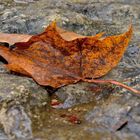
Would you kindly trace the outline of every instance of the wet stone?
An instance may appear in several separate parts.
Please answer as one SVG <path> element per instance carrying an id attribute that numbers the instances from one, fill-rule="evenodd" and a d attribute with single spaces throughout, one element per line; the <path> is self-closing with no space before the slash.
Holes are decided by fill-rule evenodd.
<path id="1" fill-rule="evenodd" d="M 0 74 L 5 73 L 7 73 L 8 75 L 9 71 L 4 65 L 1 61 L 0 64 Z"/>
<path id="2" fill-rule="evenodd" d="M 104 99 L 108 98 L 111 93 L 113 89 L 112 87 L 108 86 L 103 86 L 92 84 L 81 82 L 83 83 L 79 83 L 66 86 L 59 89 L 55 92 L 55 93 L 62 102 L 63 100 L 63 104 L 62 104 L 56 107 L 59 108 L 69 108 L 76 105 L 81 104 L 92 102 L 96 102 L 95 103 L 102 101 L 100 100 L 106 100 Z"/>
<path id="3" fill-rule="evenodd" d="M 92 123 L 94 129 L 96 123 L 97 126 L 95 130 L 92 131 L 95 131 L 100 130 L 109 132 L 113 132 L 115 136 L 121 138 L 125 139 L 129 138 L 134 137 L 135 140 L 139 139 L 139 135 L 140 131 L 139 126 L 139 115 L 138 110 L 140 103 L 139 105 L 139 101 L 140 97 L 135 96 L 131 96 L 133 95 L 127 93 L 125 94 L 124 93 L 116 98 L 113 97 L 117 95 L 112 95 L 110 99 L 109 97 L 108 99 L 109 100 L 100 105 L 95 107 L 85 115 L 85 119 L 90 123 Z"/>
<path id="4" fill-rule="evenodd" d="M 121 77 L 120 78 L 122 77 L 129 78 L 134 77 L 140 74 L 140 49 L 138 44 L 136 43 L 137 44 L 133 43 L 135 44 L 129 46 L 124 55 L 121 61 L 118 65 L 118 69 L 121 73 Z M 119 75 L 117 76 L 119 77 Z M 128 74 L 125 74 L 126 73 Z"/>
<path id="5" fill-rule="evenodd" d="M 31 140 L 32 138 L 32 134 L 31 121 L 30 119 L 25 112 L 23 107 L 21 106 L 13 106 L 8 109 L 2 108 L 0 112 L 0 123 L 3 125 L 5 133 L 6 133 L 11 140 L 17 139 L 24 140 L 24 139 Z"/>
<path id="6" fill-rule="evenodd" d="M 54 93 L 62 102 L 62 103 L 57 109 L 47 110 L 48 102 L 48 96 L 43 88 L 37 85 L 34 81 L 29 78 L 22 77 L 17 75 L 11 75 L 1 62 L 0 65 L 0 109 L 1 114 L 0 117 L 2 123 L 5 118 L 11 124 L 12 119 L 13 124 L 9 126 L 5 123 L 1 126 L 0 133 L 0 139 L 4 140 L 8 140 L 7 136 L 11 137 L 23 138 L 23 136 L 32 136 L 36 139 L 59 140 L 63 139 L 80 140 L 84 139 L 91 140 L 103 140 L 107 139 L 124 140 L 140 140 L 140 116 L 139 112 L 140 104 L 139 106 L 140 97 L 136 96 L 124 89 L 117 87 L 113 90 L 109 87 L 99 86 L 93 84 L 81 83 L 66 86 L 59 89 Z M 133 38 L 124 56 L 118 66 L 108 73 L 104 78 L 117 80 L 123 82 L 128 85 L 140 90 L 140 51 L 139 47 L 140 41 L 139 42 L 140 30 L 140 0 L 81 0 L 4 0 L 0 0 L 0 32 L 13 33 L 21 33 L 36 34 L 42 32 L 44 29 L 51 21 L 56 20 L 59 26 L 72 31 L 85 35 L 94 35 L 100 32 L 106 32 L 105 36 L 110 35 L 115 35 L 123 32 L 127 30 L 131 20 L 134 28 Z M 69 124 L 66 119 L 65 121 L 59 116 L 70 113 L 78 116 L 82 123 L 77 125 Z M 37 113 L 30 115 L 30 109 L 32 112 L 32 108 L 37 106 L 41 108 Z M 24 134 L 22 135 L 17 129 L 21 123 L 24 129 L 18 129 Z M 33 127 L 32 135 L 31 135 L 30 126 L 30 120 Z M 8 116 L 10 114 L 12 115 L 11 120 Z M 123 127 L 124 121 L 128 122 Z M 2 128 L 4 128 L 6 134 L 4 133 Z M 19 118 L 23 118 L 24 122 Z M 19 117 L 15 117 L 16 114 Z"/>
<path id="7" fill-rule="evenodd" d="M 32 138 L 31 116 L 33 115 L 32 112 L 34 108 L 38 108 L 47 107 L 49 99 L 48 94 L 45 89 L 36 84 L 32 79 L 24 77 L 19 76 L 15 76 L 11 74 L 0 74 L 0 109 L 1 107 L 0 114 L 0 122 L 2 125 L 6 134 L 7 134 L 10 139 L 28 139 Z M 36 112 L 34 110 L 34 116 Z"/>
<path id="8" fill-rule="evenodd" d="M 46 90 L 41 87 L 34 82 L 31 78 L 21 77 L 23 76 L 17 76 L 10 74 L 0 74 L 0 98 L 2 105 L 4 101 L 4 103 L 13 102 L 26 105 L 27 102 L 30 106 L 43 106 L 43 104 L 47 103 L 49 99 Z"/>
<path id="9" fill-rule="evenodd" d="M 22 4 L 26 4 L 31 3 L 36 1 L 38 0 L 14 0 L 14 2 Z"/>

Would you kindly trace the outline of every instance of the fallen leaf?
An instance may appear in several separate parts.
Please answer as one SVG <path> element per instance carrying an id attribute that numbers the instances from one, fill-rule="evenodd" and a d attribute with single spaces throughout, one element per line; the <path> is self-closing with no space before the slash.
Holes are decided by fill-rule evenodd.
<path id="1" fill-rule="evenodd" d="M 0 55 L 9 63 L 6 65 L 9 70 L 17 72 L 31 77 L 39 84 L 44 86 L 48 85 L 56 88 L 73 83 L 80 81 L 85 81 L 89 82 L 89 79 L 94 79 L 90 82 L 96 82 L 95 78 L 99 78 L 103 76 L 109 72 L 113 68 L 118 64 L 124 53 L 127 47 L 132 35 L 132 26 L 130 26 L 129 30 L 121 35 L 111 36 L 102 39 L 104 33 L 100 33 L 94 36 L 82 36 L 75 33 L 66 31 L 56 26 L 56 22 L 54 22 L 48 26 L 44 32 L 38 35 L 31 36 L 27 35 L 20 37 L 14 37 L 14 35 L 9 35 L 10 43 L 14 43 L 15 48 L 12 50 L 3 46 L 0 46 Z M 21 41 L 26 41 L 22 43 Z M 3 40 L 7 42 L 9 41 Z M 20 42 L 16 42 L 16 40 Z"/>
<path id="2" fill-rule="evenodd" d="M 32 36 L 31 35 L 19 34 L 10 34 L 4 33 L 0 33 L 0 42 L 6 42 L 12 45 L 13 44 L 17 42 L 25 42 L 29 40 Z"/>

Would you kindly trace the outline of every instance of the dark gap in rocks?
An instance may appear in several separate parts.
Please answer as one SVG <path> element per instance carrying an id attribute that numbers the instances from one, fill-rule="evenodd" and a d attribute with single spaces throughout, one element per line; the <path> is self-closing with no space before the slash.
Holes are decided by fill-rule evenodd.
<path id="1" fill-rule="evenodd" d="M 120 126 L 116 131 L 119 131 L 123 129 L 128 123 L 129 122 L 126 122 Z"/>
<path id="2" fill-rule="evenodd" d="M 58 89 L 59 88 L 54 88 L 50 86 L 45 86 L 45 88 L 49 94 L 49 96 L 53 96 L 51 95 L 56 92 Z"/>
<path id="3" fill-rule="evenodd" d="M 113 131 L 120 131 L 128 124 L 128 120 L 127 119 L 123 119 L 121 120 L 118 122 L 116 122 L 118 123 L 113 126 Z"/>

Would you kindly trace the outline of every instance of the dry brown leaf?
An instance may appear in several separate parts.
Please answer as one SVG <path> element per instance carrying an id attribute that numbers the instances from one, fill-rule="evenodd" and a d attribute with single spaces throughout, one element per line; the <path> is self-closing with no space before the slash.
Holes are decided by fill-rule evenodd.
<path id="1" fill-rule="evenodd" d="M 88 81 L 88 79 L 92 79 L 99 78 L 106 74 L 113 68 L 118 64 L 124 53 L 127 47 L 132 35 L 132 26 L 130 26 L 129 30 L 121 35 L 111 36 L 104 38 L 102 38 L 103 33 L 100 33 L 94 36 L 82 36 L 75 33 L 66 31 L 56 26 L 55 22 L 51 23 L 44 32 L 38 35 L 32 36 L 27 35 L 23 36 L 15 37 L 9 35 L 10 41 L 4 40 L 10 43 L 14 43 L 15 48 L 12 50 L 3 46 L 0 46 L 0 54 L 3 58 L 7 60 L 8 64 L 7 63 L 7 68 L 13 71 L 32 77 L 35 81 L 41 85 L 46 86 L 48 85 L 57 88 L 68 84 L 75 83 L 79 81 Z M 94 83 L 97 80 L 93 80 Z M 2 38 L 0 41 L 4 39 Z M 24 41 L 26 42 L 20 42 Z"/>
<path id="2" fill-rule="evenodd" d="M 0 42 L 7 42 L 12 45 L 13 44 L 17 42 L 24 42 L 28 41 L 31 37 L 31 35 L 19 34 L 12 34 L 0 33 Z"/>

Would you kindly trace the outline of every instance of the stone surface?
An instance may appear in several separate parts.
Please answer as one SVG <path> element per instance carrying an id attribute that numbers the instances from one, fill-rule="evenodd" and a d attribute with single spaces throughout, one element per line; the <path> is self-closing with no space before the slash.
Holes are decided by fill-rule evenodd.
<path id="1" fill-rule="evenodd" d="M 30 119 L 25 112 L 23 108 L 24 107 L 18 106 L 13 106 L 8 109 L 2 108 L 0 112 L 0 121 L 4 128 L 5 133 L 7 134 L 9 138 L 14 140 L 16 139 L 23 140 L 21 139 L 25 140 L 23 139 L 31 140 L 32 138 L 32 134 L 31 121 Z"/>
<path id="2" fill-rule="evenodd" d="M 32 79 L 20 76 L 16 76 L 9 74 L 0 74 L 0 99 L 2 106 L 5 103 L 9 104 L 10 101 L 12 105 L 13 104 L 22 104 L 26 106 L 28 105 L 33 106 L 43 106 L 48 103 L 48 96 L 47 91 L 35 83 Z"/>
<path id="3" fill-rule="evenodd" d="M 35 83 L 32 79 L 24 77 L 16 76 L 10 74 L 2 73 L 0 75 L 0 122 L 2 125 L 6 134 L 7 134 L 10 139 L 18 139 L 22 140 L 27 139 L 31 139 L 32 137 L 31 118 L 33 116 L 37 113 L 36 111 L 32 112 L 35 108 L 47 107 L 49 99 L 47 91 Z"/>
<path id="4" fill-rule="evenodd" d="M 37 0 L 14 0 L 14 2 L 24 4 L 32 3 L 36 1 Z"/>
<path id="5" fill-rule="evenodd" d="M 30 109 L 34 106 L 40 106 L 48 104 L 48 96 L 42 94 L 46 92 L 44 88 L 39 86 L 33 82 L 33 80 L 15 75 L 14 77 L 5 69 L 2 63 L 0 63 L 0 87 L 1 111 L 6 108 L 7 113 L 3 113 L 7 118 L 8 113 L 19 112 L 16 110 L 11 110 L 16 106 L 22 105 L 24 112 L 20 114 L 22 117 L 22 114 L 27 113 L 26 120 L 30 119 L 32 123 L 33 137 L 42 140 L 60 140 L 64 139 L 79 140 L 85 139 L 90 140 L 103 140 L 107 139 L 124 140 L 140 140 L 140 121 L 139 106 L 140 97 L 136 96 L 125 90 L 117 87 L 113 90 L 114 86 L 102 85 L 97 85 L 85 83 L 80 83 L 66 86 L 59 89 L 52 95 L 58 97 L 63 103 L 56 109 L 49 109 L 40 107 L 40 109 L 34 110 Z M 140 47 L 139 43 L 140 29 L 140 1 L 138 0 L 80 0 L 34 0 L 0 0 L 0 31 L 8 33 L 23 33 L 34 34 L 42 32 L 44 29 L 51 21 L 56 20 L 58 24 L 62 27 L 84 35 L 93 35 L 99 32 L 105 31 L 107 36 L 121 33 L 127 30 L 131 20 L 134 28 L 134 34 L 133 39 L 119 65 L 104 77 L 104 79 L 115 79 L 140 90 Z M 81 120 L 81 124 L 73 124 L 67 118 L 63 117 L 71 115 L 77 116 Z M 3 139 L 7 139 L 7 136 L 0 130 L 0 135 Z M 9 133 L 6 131 L 10 128 L 7 124 L 4 128 L 8 135 Z M 19 124 L 21 122 L 19 118 L 13 120 Z M 33 110 L 32 116 L 27 110 Z M 12 131 L 14 135 L 17 131 Z M 33 95 L 36 95 L 34 99 Z M 123 126 L 126 121 L 127 123 Z"/>
<path id="6" fill-rule="evenodd" d="M 0 64 L 0 74 L 1 74 L 7 73 L 8 75 L 9 71 L 4 65 L 1 61 Z"/>
<path id="7" fill-rule="evenodd" d="M 59 104 L 61 105 L 57 106 L 57 108 L 68 108 L 72 107 L 76 105 L 85 103 L 94 102 L 95 104 L 109 97 L 110 94 L 113 90 L 114 89 L 110 86 L 103 86 L 92 84 L 81 82 L 83 83 L 72 84 L 61 88 L 56 91 L 55 93 L 59 98 L 62 102 L 63 100 L 63 104 Z"/>
<path id="8" fill-rule="evenodd" d="M 139 100 L 138 98 L 131 95 L 132 94 L 128 94 L 120 97 L 123 97 L 121 98 L 115 98 L 109 99 L 109 101 L 107 105 L 106 102 L 97 107 L 96 107 L 89 112 L 85 115 L 85 119 L 89 122 L 93 124 L 93 129 L 95 124 L 97 124 L 98 128 L 97 126 L 96 129 L 102 130 L 106 129 L 106 131 L 113 132 L 115 136 L 120 138 L 121 139 L 133 138 L 134 139 L 139 139 L 139 133 L 138 120 L 137 122 L 134 118 L 138 119 L 139 117 L 139 115 L 134 111 L 139 105 Z M 133 118 L 131 117 L 132 115 L 133 117 Z M 133 113 L 135 112 L 136 114 Z M 122 125 L 125 124 L 124 126 Z"/>

